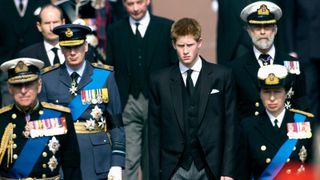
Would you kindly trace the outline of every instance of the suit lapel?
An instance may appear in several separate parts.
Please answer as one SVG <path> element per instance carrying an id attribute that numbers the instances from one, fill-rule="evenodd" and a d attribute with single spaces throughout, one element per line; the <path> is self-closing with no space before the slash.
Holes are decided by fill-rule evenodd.
<path id="1" fill-rule="evenodd" d="M 40 51 L 39 49 L 38 54 L 40 58 L 45 64 L 45 66 L 49 66 L 51 65 L 49 59 L 49 58 L 44 45 L 44 42 L 41 42 L 40 45 Z"/>
<path id="2" fill-rule="evenodd" d="M 83 87 L 92 81 L 91 77 L 93 73 L 94 68 L 93 68 L 89 62 L 86 62 L 86 66 L 84 72 L 85 72 L 87 73 L 83 73 L 83 75 L 80 81 L 78 86 L 78 90 L 83 89 Z"/>
<path id="3" fill-rule="evenodd" d="M 164 34 L 165 33 L 160 31 L 162 30 L 161 26 L 158 26 L 157 23 L 156 19 L 151 15 L 150 23 L 149 24 L 146 31 L 145 36 L 146 39 L 145 39 L 147 51 L 146 50 L 146 54 L 147 66 L 148 68 L 152 61 L 149 61 L 152 59 L 152 55 L 153 55 L 155 50 L 157 46 L 157 43 L 154 43 L 159 41 L 160 40 L 156 40 L 161 37 L 160 34 Z"/>
<path id="4" fill-rule="evenodd" d="M 171 98 L 173 101 L 173 105 L 176 116 L 181 129 L 181 132 L 184 132 L 183 113 L 183 107 L 182 92 L 182 88 L 184 88 L 184 84 L 183 84 L 181 75 L 178 66 L 171 71 L 170 88 Z"/>
<path id="5" fill-rule="evenodd" d="M 260 67 L 254 55 L 253 51 L 252 50 L 249 54 L 248 58 L 246 60 L 246 66 L 244 66 L 245 70 L 247 71 L 249 76 L 254 83 L 253 83 L 255 88 L 259 89 L 258 85 L 259 83 L 257 78 L 257 74 L 258 70 Z"/>
<path id="6" fill-rule="evenodd" d="M 200 82 L 199 86 L 200 90 L 199 110 L 198 119 L 199 117 L 199 125 L 201 124 L 203 119 L 204 113 L 206 109 L 207 103 L 209 98 L 208 97 L 210 93 L 210 89 L 213 82 L 212 81 L 213 78 L 211 77 L 214 75 L 212 70 L 208 68 L 209 64 L 206 61 L 201 58 L 202 62 L 202 67 L 199 76 L 199 78 L 197 82 Z"/>
<path id="7" fill-rule="evenodd" d="M 67 65 L 63 64 L 60 69 L 59 76 L 59 81 L 66 85 L 66 86 L 70 88 L 71 86 L 71 79 L 67 71 L 66 66 Z"/>

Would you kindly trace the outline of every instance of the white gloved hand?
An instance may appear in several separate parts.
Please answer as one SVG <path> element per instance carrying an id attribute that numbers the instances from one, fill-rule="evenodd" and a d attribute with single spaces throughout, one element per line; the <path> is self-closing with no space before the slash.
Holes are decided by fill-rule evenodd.
<path id="1" fill-rule="evenodd" d="M 109 171 L 108 176 L 108 180 L 122 180 L 122 168 L 119 166 L 112 166 Z"/>

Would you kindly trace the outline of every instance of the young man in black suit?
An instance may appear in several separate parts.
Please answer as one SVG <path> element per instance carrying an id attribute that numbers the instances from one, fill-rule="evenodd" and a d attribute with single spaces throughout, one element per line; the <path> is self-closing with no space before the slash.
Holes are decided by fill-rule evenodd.
<path id="1" fill-rule="evenodd" d="M 278 31 L 277 23 L 282 15 L 282 12 L 279 6 L 271 2 L 265 1 L 259 1 L 246 6 L 241 12 L 240 16 L 243 21 L 247 23 L 247 31 L 252 40 L 253 46 L 251 50 L 242 56 L 234 60 L 231 65 L 235 74 L 237 88 L 238 108 L 241 118 L 252 116 L 259 116 L 260 113 L 264 111 L 264 108 L 259 97 L 259 87 L 256 77 L 259 67 L 269 64 L 278 64 L 285 65 L 288 69 L 290 76 L 292 88 L 288 90 L 288 96 L 286 106 L 288 108 L 292 107 L 304 110 L 309 106 L 305 94 L 305 83 L 303 74 L 300 69 L 299 60 L 292 57 L 275 47 L 274 43 L 274 39 Z"/>
<path id="2" fill-rule="evenodd" d="M 164 69 L 152 74 L 150 83 L 151 91 L 149 109 L 149 142 L 150 164 L 150 179 L 154 180 L 163 179 L 191 179 L 195 180 L 212 179 L 231 180 L 234 176 L 235 154 L 235 148 L 236 108 L 234 83 L 231 70 L 223 66 L 209 63 L 198 54 L 202 44 L 201 29 L 199 24 L 196 20 L 189 18 L 183 18 L 174 23 L 171 30 L 172 40 L 173 45 L 179 57 L 179 64 Z"/>
<path id="3" fill-rule="evenodd" d="M 177 62 L 176 55 L 171 45 L 170 32 L 170 28 L 173 22 L 170 20 L 150 14 L 148 10 L 148 6 L 151 0 L 123 0 L 124 6 L 130 16 L 118 21 L 108 27 L 107 34 L 107 64 L 114 66 L 116 81 L 118 85 L 121 99 L 122 106 L 124 109 L 123 116 L 123 120 L 126 133 L 126 145 L 127 149 L 126 156 L 126 168 L 124 172 L 124 179 L 129 180 L 133 180 L 137 179 L 137 171 L 141 163 L 144 179 L 149 180 L 147 172 L 148 166 L 147 144 L 147 135 L 146 130 L 148 107 L 149 88 L 148 79 L 150 73 L 168 66 Z"/>

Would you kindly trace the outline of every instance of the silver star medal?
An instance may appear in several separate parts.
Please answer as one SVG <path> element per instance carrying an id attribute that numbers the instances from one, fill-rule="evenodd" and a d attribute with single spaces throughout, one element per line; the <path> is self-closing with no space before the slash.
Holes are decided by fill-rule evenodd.
<path id="1" fill-rule="evenodd" d="M 102 112 L 101 108 L 99 108 L 96 104 L 94 108 L 93 108 L 91 113 L 90 114 L 93 118 L 95 120 L 98 122 L 98 126 L 100 129 L 104 129 L 105 127 L 106 122 L 104 118 L 102 116 L 103 112 Z"/>
<path id="2" fill-rule="evenodd" d="M 60 146 L 59 141 L 54 137 L 52 137 L 52 138 L 49 142 L 48 146 L 50 151 L 54 154 L 59 150 Z"/>
<path id="3" fill-rule="evenodd" d="M 74 80 L 71 84 L 71 88 L 69 88 L 69 93 L 70 91 L 72 95 L 76 96 L 78 94 L 76 93 L 78 89 L 77 88 L 76 83 Z"/>
<path id="4" fill-rule="evenodd" d="M 57 168 L 58 162 L 56 158 L 54 157 L 56 156 L 52 156 L 49 160 L 49 162 L 47 163 L 51 171 L 51 172 L 55 169 Z"/>

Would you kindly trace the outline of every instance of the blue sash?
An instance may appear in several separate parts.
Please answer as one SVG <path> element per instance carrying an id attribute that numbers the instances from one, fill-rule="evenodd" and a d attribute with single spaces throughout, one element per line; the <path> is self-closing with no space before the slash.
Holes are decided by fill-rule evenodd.
<path id="1" fill-rule="evenodd" d="M 46 145 L 50 137 L 38 137 L 36 138 L 29 138 L 20 154 L 18 159 L 16 160 L 11 169 L 8 175 L 9 178 L 23 178 L 28 177 L 37 161 Z M 61 116 L 60 112 L 48 109 L 43 109 L 43 114 L 38 118 L 41 119 L 52 118 Z"/>
<path id="2" fill-rule="evenodd" d="M 294 147 L 296 144 L 298 140 L 299 139 L 288 139 L 281 147 L 268 166 L 267 166 L 262 174 L 259 179 L 266 180 L 274 179 L 275 177 L 279 172 L 282 168 L 286 162 L 286 161 L 290 156 Z M 294 119 L 296 123 L 299 122 L 304 122 L 306 118 L 306 116 L 301 114 L 295 113 L 294 115 Z"/>
<path id="3" fill-rule="evenodd" d="M 111 72 L 101 69 L 94 69 L 92 77 L 90 78 L 93 80 L 82 89 L 86 90 L 102 88 L 106 81 L 110 73 Z M 91 104 L 87 104 L 83 105 L 81 99 L 81 94 L 79 93 L 71 102 L 69 105 L 69 107 L 70 107 L 73 120 L 76 121 L 81 115 L 89 106 Z"/>

